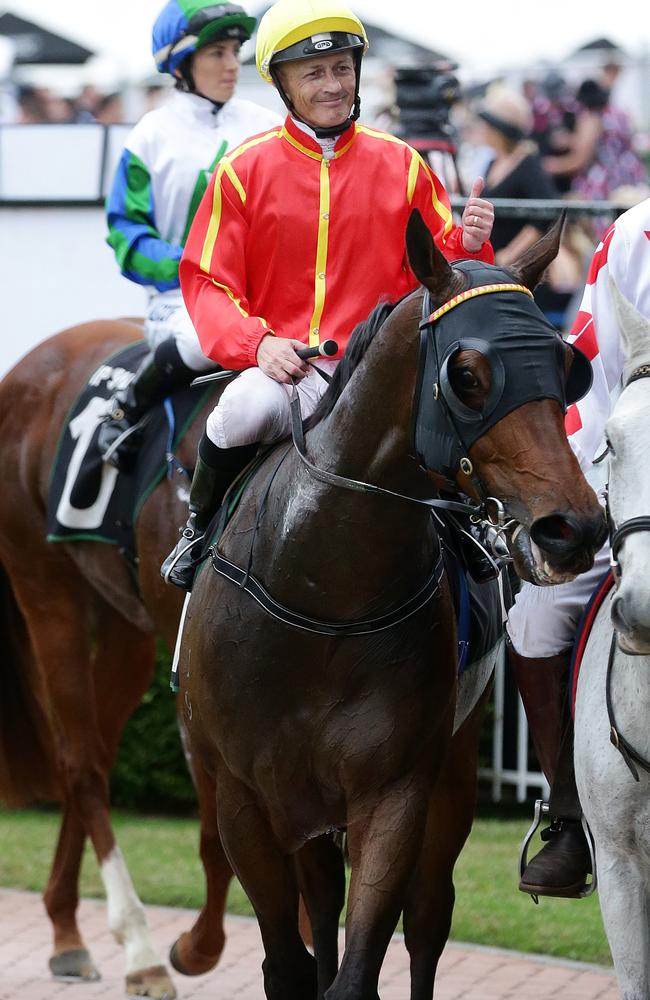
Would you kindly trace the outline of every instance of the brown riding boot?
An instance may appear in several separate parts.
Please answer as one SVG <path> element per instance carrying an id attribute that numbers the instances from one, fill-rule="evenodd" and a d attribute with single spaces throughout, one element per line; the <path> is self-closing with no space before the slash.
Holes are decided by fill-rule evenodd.
<path id="1" fill-rule="evenodd" d="M 508 645 L 509 659 L 526 712 L 533 744 L 540 764 L 551 787 L 550 805 L 551 825 L 540 834 L 546 845 L 527 865 L 519 884 L 520 890 L 535 896 L 541 895 L 574 898 L 580 896 L 591 869 L 590 853 L 581 823 L 581 811 L 575 781 L 573 762 L 573 723 L 567 711 L 566 699 L 571 655 L 570 650 L 549 658 L 525 658 Z"/>

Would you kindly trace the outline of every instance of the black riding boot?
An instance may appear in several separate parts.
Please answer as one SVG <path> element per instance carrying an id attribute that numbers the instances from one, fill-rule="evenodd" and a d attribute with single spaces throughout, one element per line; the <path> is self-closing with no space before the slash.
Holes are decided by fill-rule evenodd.
<path id="1" fill-rule="evenodd" d="M 539 761 L 551 788 L 550 805 L 551 825 L 541 833 L 546 845 L 527 865 L 519 884 L 520 890 L 536 896 L 579 897 L 591 870 L 590 853 L 581 823 L 582 814 L 576 786 L 573 762 L 573 724 L 569 712 L 566 716 L 570 650 L 553 657 L 533 659 L 521 656 L 509 645 L 509 658 L 525 708 L 532 738 Z"/>
<path id="2" fill-rule="evenodd" d="M 201 542 L 210 523 L 216 514 L 226 491 L 235 478 L 255 455 L 258 445 L 246 445 L 222 450 L 214 445 L 204 432 L 199 445 L 197 460 L 190 491 L 189 516 L 178 543 L 161 565 L 161 574 L 165 581 L 187 591 L 192 589 Z"/>
<path id="3" fill-rule="evenodd" d="M 189 382 L 197 373 L 184 364 L 180 357 L 174 338 L 170 336 L 142 361 L 133 379 L 125 389 L 117 392 L 111 402 L 111 411 L 99 430 L 98 447 L 104 461 L 122 471 L 129 471 L 140 446 L 145 424 L 140 420 L 148 410 L 167 396 L 175 386 Z"/>

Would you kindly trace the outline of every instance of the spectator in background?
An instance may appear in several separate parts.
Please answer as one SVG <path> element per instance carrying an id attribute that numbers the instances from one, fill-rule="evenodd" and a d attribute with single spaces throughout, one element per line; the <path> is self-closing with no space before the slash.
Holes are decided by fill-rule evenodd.
<path id="1" fill-rule="evenodd" d="M 121 93 L 112 93 L 100 98 L 97 104 L 95 114 L 95 122 L 106 125 L 122 124 L 125 120 L 124 102 Z"/>
<path id="2" fill-rule="evenodd" d="M 492 156 L 486 170 L 483 196 L 490 200 L 497 198 L 557 198 L 557 191 L 552 181 L 543 169 L 537 147 L 529 138 L 532 126 L 532 113 L 528 101 L 520 94 L 499 85 L 492 89 L 478 108 L 477 116 L 480 121 L 477 137 L 478 142 L 490 148 Z M 541 236 L 547 227 L 546 220 L 519 218 L 497 212 L 491 240 L 495 253 L 496 264 L 509 265 Z"/>
<path id="3" fill-rule="evenodd" d="M 75 102 L 75 110 L 76 114 L 75 119 L 78 123 L 83 123 L 94 122 L 98 106 L 103 96 L 94 86 L 89 84 L 84 86 L 80 92 Z"/>
<path id="4" fill-rule="evenodd" d="M 559 195 L 553 180 L 544 169 L 537 145 L 530 138 L 534 117 L 529 100 L 515 91 L 500 86 L 492 89 L 476 110 L 480 125 L 476 137 L 477 141 L 491 149 L 492 157 L 486 169 L 484 194 L 488 199 L 503 198 L 557 199 Z M 592 250 L 592 243 L 576 224 L 569 224 L 557 257 L 549 269 L 546 281 L 535 290 L 535 300 L 549 320 L 561 330 L 574 318 L 568 314 L 573 298 L 584 283 L 584 265 Z M 514 261 L 547 230 L 558 213 L 551 213 L 545 217 L 524 218 L 511 216 L 497 209 L 492 237 L 496 263 L 506 266 Z"/>
<path id="5" fill-rule="evenodd" d="M 531 139 L 537 143 L 541 157 L 560 156 L 570 151 L 573 133 L 579 108 L 574 96 L 562 75 L 553 70 L 546 74 L 531 101 L 533 120 Z M 555 186 L 561 195 L 571 190 L 571 173 L 557 173 L 554 177 Z"/>
<path id="6" fill-rule="evenodd" d="M 43 88 L 39 88 L 29 85 L 24 85 L 19 88 L 17 97 L 18 109 L 17 124 L 41 124 L 49 122 L 49 93 Z"/>
<path id="7" fill-rule="evenodd" d="M 579 198 L 589 200 L 615 200 L 620 197 L 634 204 L 648 195 L 648 174 L 632 147 L 632 128 L 627 114 L 611 104 L 608 91 L 595 80 L 589 79 L 583 82 L 575 95 L 580 107 L 569 151 L 561 155 L 544 157 L 544 166 L 553 175 L 570 173 L 572 177 L 571 194 Z"/>

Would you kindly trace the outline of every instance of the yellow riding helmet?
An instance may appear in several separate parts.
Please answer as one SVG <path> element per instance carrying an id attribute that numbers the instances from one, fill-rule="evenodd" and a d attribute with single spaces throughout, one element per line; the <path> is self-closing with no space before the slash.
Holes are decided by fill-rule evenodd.
<path id="1" fill-rule="evenodd" d="M 259 73 L 266 82 L 275 83 L 271 70 L 271 62 L 283 61 L 282 54 L 286 60 L 345 50 L 356 50 L 359 57 L 368 49 L 368 40 L 363 24 L 349 8 L 332 0 L 277 0 L 261 19 L 258 30 L 256 48 L 256 60 Z M 305 49 L 295 47 L 308 40 L 311 44 Z"/>

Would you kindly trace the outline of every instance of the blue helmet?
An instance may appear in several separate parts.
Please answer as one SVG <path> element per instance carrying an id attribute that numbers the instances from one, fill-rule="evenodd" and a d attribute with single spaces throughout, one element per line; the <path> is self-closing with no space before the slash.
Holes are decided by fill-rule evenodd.
<path id="1" fill-rule="evenodd" d="M 172 74 L 193 53 L 210 42 L 222 39 L 235 39 L 244 42 L 250 38 L 256 26 L 256 18 L 247 15 L 243 7 L 230 3 L 216 3 L 212 0 L 169 0 L 159 15 L 154 25 L 152 35 L 152 49 L 158 72 Z"/>

